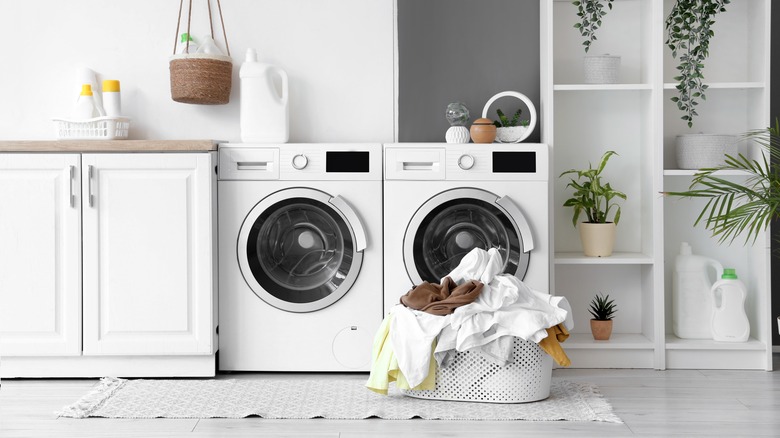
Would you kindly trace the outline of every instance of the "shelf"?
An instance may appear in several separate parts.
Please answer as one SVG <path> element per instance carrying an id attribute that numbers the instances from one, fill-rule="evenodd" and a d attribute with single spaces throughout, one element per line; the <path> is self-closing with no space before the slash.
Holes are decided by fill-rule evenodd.
<path id="1" fill-rule="evenodd" d="M 580 252 L 564 252 L 562 253 L 556 253 L 554 257 L 554 263 L 557 265 L 627 265 L 650 264 L 654 263 L 653 257 L 642 253 L 620 252 L 614 252 L 612 256 L 608 257 L 591 257 L 585 256 Z"/>
<path id="2" fill-rule="evenodd" d="M 706 84 L 708 87 L 708 89 L 760 89 L 765 88 L 765 82 L 715 82 Z M 664 83 L 664 90 L 672 90 L 676 89 L 677 83 Z"/>
<path id="3" fill-rule="evenodd" d="M 668 333 L 666 341 L 666 348 L 670 350 L 718 350 L 733 351 L 737 350 L 744 351 L 750 350 L 755 351 L 764 351 L 767 347 L 764 343 L 751 337 L 747 342 L 720 342 L 712 340 L 702 339 L 682 339 Z"/>
<path id="4" fill-rule="evenodd" d="M 565 350 L 584 349 L 599 349 L 622 350 L 634 350 L 639 349 L 646 350 L 650 350 L 654 349 L 654 342 L 642 334 L 624 333 L 613 333 L 609 341 L 595 341 L 590 333 L 571 333 L 569 338 L 562 345 Z"/>
<path id="5" fill-rule="evenodd" d="M 686 169 L 664 169 L 664 176 L 694 176 L 700 170 Z M 715 172 L 715 176 L 750 176 L 747 172 L 736 170 L 724 170 Z"/>
<path id="6" fill-rule="evenodd" d="M 647 90 L 653 89 L 650 84 L 560 84 L 552 86 L 554 91 L 624 91 Z"/>

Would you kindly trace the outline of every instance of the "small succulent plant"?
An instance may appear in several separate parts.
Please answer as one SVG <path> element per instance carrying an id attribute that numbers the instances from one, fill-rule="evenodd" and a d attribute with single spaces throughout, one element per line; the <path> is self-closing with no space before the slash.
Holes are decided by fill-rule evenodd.
<path id="1" fill-rule="evenodd" d="M 601 321 L 611 320 L 617 309 L 616 305 L 614 304 L 614 300 L 610 299 L 608 295 L 601 293 L 593 298 L 591 302 L 588 310 L 593 319 Z"/>
<path id="2" fill-rule="evenodd" d="M 505 115 L 501 109 L 497 109 L 498 120 L 493 123 L 497 128 L 508 127 L 523 126 L 527 127 L 531 122 L 527 119 L 520 120 L 520 116 L 522 112 L 522 109 L 518 109 L 514 114 L 511 120 Z"/>

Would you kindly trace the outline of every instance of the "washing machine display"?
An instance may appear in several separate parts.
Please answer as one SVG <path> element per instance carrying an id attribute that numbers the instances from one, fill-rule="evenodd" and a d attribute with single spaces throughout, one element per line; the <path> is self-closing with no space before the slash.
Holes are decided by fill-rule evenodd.
<path id="1" fill-rule="evenodd" d="M 356 230 L 363 227 L 346 204 L 342 203 L 341 208 L 350 212 L 345 214 L 332 204 L 334 197 L 314 189 L 296 188 L 283 190 L 270 195 L 255 206 L 246 219 L 239 234 L 238 257 L 243 276 L 255 294 L 269 304 L 280 309 L 293 312 L 308 312 L 322 309 L 332 304 L 345 295 L 354 283 L 362 264 L 362 249 L 356 240 Z"/>
<path id="2" fill-rule="evenodd" d="M 408 273 L 415 284 L 422 281 L 437 282 L 454 269 L 465 255 L 475 247 L 484 249 L 497 248 L 504 259 L 503 272 L 510 273 L 522 279 L 528 269 L 532 238 L 528 229 L 527 221 L 510 199 L 501 199 L 494 194 L 484 190 L 472 188 L 460 188 L 446 191 L 431 198 L 412 217 L 404 237 L 404 259 Z"/>

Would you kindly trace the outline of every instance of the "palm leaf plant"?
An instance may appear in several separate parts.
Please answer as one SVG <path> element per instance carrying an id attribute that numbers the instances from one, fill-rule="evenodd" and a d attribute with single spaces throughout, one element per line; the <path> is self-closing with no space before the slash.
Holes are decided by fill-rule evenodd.
<path id="1" fill-rule="evenodd" d="M 589 223 L 605 223 L 610 222 L 609 217 L 610 211 L 615 210 L 612 222 L 616 224 L 620 221 L 621 210 L 620 205 L 616 203 L 617 199 L 627 200 L 627 196 L 623 192 L 613 189 L 610 183 L 604 182 L 601 175 L 610 157 L 618 154 L 613 151 L 607 151 L 602 156 L 599 165 L 595 168 L 589 163 L 588 169 L 581 170 L 571 169 L 562 173 L 560 177 L 571 174 L 576 174 L 576 179 L 572 178 L 566 187 L 574 189 L 574 194 L 563 203 L 564 207 L 573 207 L 573 213 L 572 222 L 575 228 L 583 211 Z"/>
<path id="2" fill-rule="evenodd" d="M 761 147 L 760 159 L 750 159 L 739 153 L 736 157 L 727 154 L 723 165 L 712 168 L 702 169 L 695 174 L 688 191 L 678 192 L 665 192 L 664 195 L 691 198 L 703 198 L 707 201 L 696 219 L 694 226 L 703 224 L 720 243 L 727 242 L 731 243 L 740 235 L 746 232 L 744 244 L 754 243 L 762 231 L 775 219 L 780 218 L 780 173 L 770 164 L 780 162 L 780 122 L 776 119 L 775 124 L 765 129 L 747 132 L 743 137 L 743 141 L 752 140 Z M 738 171 L 746 176 L 745 182 L 736 182 L 720 176 L 718 171 Z"/>
<path id="3" fill-rule="evenodd" d="M 611 320 L 616 312 L 617 308 L 613 299 L 610 299 L 609 295 L 605 295 L 601 292 L 591 300 L 588 310 L 594 320 L 603 321 Z"/>

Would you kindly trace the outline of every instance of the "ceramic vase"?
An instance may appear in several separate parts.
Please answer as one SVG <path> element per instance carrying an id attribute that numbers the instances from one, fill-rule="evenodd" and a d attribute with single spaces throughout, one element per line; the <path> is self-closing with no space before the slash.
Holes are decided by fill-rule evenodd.
<path id="1" fill-rule="evenodd" d="M 583 222 L 579 224 L 579 232 L 585 256 L 596 257 L 606 257 L 611 256 L 615 241 L 616 227 L 613 222 L 603 223 L 595 223 Z"/>
<path id="2" fill-rule="evenodd" d="M 613 324 L 613 320 L 599 320 L 591 319 L 590 321 L 591 329 L 594 340 L 608 340 L 611 336 Z"/>
<path id="3" fill-rule="evenodd" d="M 445 138 L 447 143 L 451 143 L 464 144 L 469 142 L 470 138 L 469 129 L 464 126 L 452 126 L 446 131 Z"/>

